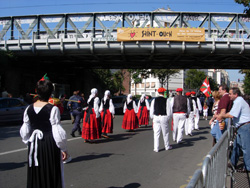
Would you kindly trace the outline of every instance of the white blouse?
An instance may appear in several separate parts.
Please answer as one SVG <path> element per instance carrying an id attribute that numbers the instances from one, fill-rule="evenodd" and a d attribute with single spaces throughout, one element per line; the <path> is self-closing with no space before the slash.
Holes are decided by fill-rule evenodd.
<path id="1" fill-rule="evenodd" d="M 115 113 L 115 109 L 111 98 L 109 101 L 109 109 L 110 113 L 114 115 Z M 100 114 L 101 113 L 103 109 L 103 104 L 102 101 L 99 109 Z"/>
<path id="2" fill-rule="evenodd" d="M 133 101 L 133 108 L 135 113 L 139 112 L 138 111 L 135 101 Z M 125 113 L 127 109 L 127 106 L 125 101 L 123 109 L 123 113 Z"/>
<path id="3" fill-rule="evenodd" d="M 60 120 L 60 112 L 58 107 L 54 106 L 53 105 L 50 116 L 50 122 L 52 126 L 52 131 L 53 137 L 56 143 L 57 147 L 61 149 L 63 151 L 67 151 L 67 146 L 66 144 L 67 140 L 67 136 L 65 130 L 62 128 Z M 27 111 L 29 107 L 27 107 L 24 113 L 23 122 L 23 124 L 20 130 L 20 134 L 22 138 L 22 141 L 26 144 L 28 144 L 30 136 L 30 130 L 31 130 L 29 117 L 28 116 Z M 34 107 L 34 110 L 37 114 L 43 108 L 41 107 Z"/>

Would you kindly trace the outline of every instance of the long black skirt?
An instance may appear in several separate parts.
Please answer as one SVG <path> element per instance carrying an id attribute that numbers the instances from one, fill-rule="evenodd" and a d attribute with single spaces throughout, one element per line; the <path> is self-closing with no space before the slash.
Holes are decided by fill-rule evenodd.
<path id="1" fill-rule="evenodd" d="M 35 148 L 33 151 L 32 158 L 32 166 L 30 167 L 28 161 L 28 171 L 27 184 L 27 188 L 62 188 L 63 186 L 62 180 L 63 180 L 62 174 L 61 163 L 61 152 L 59 148 L 57 146 L 53 138 L 53 136 L 51 132 L 47 133 L 43 133 L 43 139 L 37 141 L 38 145 L 37 153 L 38 165 L 39 166 L 35 166 L 34 157 L 34 152 Z M 31 144 L 29 142 L 28 155 L 29 155 L 30 150 L 30 146 Z"/>

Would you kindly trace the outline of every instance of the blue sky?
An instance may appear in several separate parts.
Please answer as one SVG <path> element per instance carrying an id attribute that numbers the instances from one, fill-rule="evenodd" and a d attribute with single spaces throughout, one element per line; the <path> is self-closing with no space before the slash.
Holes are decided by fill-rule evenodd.
<path id="1" fill-rule="evenodd" d="M 27 15 L 41 14 L 64 13 L 89 12 L 124 11 L 152 11 L 158 8 L 167 8 L 168 6 L 174 11 L 180 11 L 203 12 L 231 12 L 242 13 L 244 9 L 243 5 L 236 4 L 233 0 L 122 0 L 124 1 L 116 0 L 53 0 L 0 0 L 0 17 L 6 16 Z"/>
<path id="2" fill-rule="evenodd" d="M 43 14 L 66 13 L 89 12 L 111 12 L 124 11 L 122 12 L 137 11 L 141 12 L 148 11 L 152 11 L 158 8 L 163 8 L 167 9 L 169 6 L 173 11 L 190 12 L 224 12 L 243 13 L 244 9 L 243 5 L 240 5 L 234 2 L 234 0 L 122 0 L 124 1 L 116 0 L 52 0 L 0 0 L 0 17 L 9 16 L 32 15 Z M 238 70 L 227 70 L 229 74 L 231 81 L 237 81 L 239 77 L 242 81 L 244 75 L 238 73 Z"/>

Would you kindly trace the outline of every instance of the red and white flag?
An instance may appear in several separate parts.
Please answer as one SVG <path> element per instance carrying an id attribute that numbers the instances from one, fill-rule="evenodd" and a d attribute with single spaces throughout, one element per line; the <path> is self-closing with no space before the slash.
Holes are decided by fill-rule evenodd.
<path id="1" fill-rule="evenodd" d="M 206 95 L 204 96 L 208 97 L 212 96 L 210 87 L 208 78 L 206 76 L 206 78 L 203 83 L 200 89 L 200 91 L 201 91 Z"/>

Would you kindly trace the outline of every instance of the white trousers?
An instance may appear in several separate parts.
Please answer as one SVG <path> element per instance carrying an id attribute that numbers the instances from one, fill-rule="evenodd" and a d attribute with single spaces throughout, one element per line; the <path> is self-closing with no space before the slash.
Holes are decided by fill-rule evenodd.
<path id="1" fill-rule="evenodd" d="M 190 117 L 186 118 L 185 123 L 185 133 L 186 135 L 191 134 L 192 134 L 192 132 L 194 129 L 195 122 L 194 117 L 194 112 L 190 112 L 189 116 Z"/>
<path id="2" fill-rule="evenodd" d="M 153 124 L 154 140 L 154 151 L 159 151 L 159 140 L 161 131 L 162 131 L 164 143 L 165 149 L 168 150 L 169 148 L 169 134 L 168 123 L 169 117 L 167 116 L 155 116 L 154 114 L 153 120 Z"/>
<path id="3" fill-rule="evenodd" d="M 198 108 L 197 111 L 195 119 L 194 117 L 195 121 L 195 127 L 193 128 L 198 129 L 199 129 L 199 124 L 198 126 L 199 121 L 199 117 L 200 117 Z"/>
<path id="4" fill-rule="evenodd" d="M 178 143 L 182 140 L 183 136 L 183 132 L 186 118 L 186 113 L 174 113 L 173 116 L 173 141 L 176 141 Z"/>

